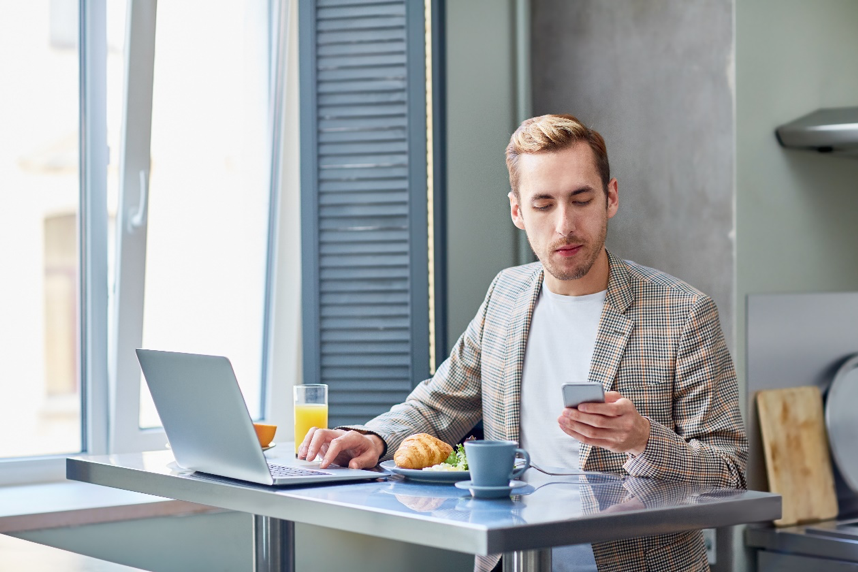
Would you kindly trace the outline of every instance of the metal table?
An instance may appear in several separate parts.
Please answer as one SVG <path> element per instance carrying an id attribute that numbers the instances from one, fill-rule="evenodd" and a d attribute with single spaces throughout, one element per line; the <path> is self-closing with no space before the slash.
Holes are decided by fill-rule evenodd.
<path id="1" fill-rule="evenodd" d="M 255 571 L 294 571 L 294 522 L 303 523 L 480 555 L 504 553 L 504 570 L 551 572 L 551 547 L 772 520 L 781 516 L 781 496 L 762 492 L 704 488 L 647 479 L 599 477 L 544 477 L 514 491 L 512 498 L 497 500 L 478 500 L 452 485 L 411 483 L 397 478 L 357 483 L 308 487 L 276 488 L 204 476 L 178 469 L 169 450 L 134 454 L 72 457 L 67 460 L 67 477 L 71 479 L 254 514 Z M 292 450 L 286 443 L 279 453 Z"/>

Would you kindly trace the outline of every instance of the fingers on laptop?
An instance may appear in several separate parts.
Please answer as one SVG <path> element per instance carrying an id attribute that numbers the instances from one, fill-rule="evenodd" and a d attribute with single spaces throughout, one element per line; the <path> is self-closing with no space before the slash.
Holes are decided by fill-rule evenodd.
<path id="1" fill-rule="evenodd" d="M 347 465 L 351 468 L 361 468 L 375 465 L 371 458 L 375 452 L 371 444 L 364 435 L 355 431 L 344 432 L 329 442 L 320 468 L 325 468 L 333 463 L 343 466 Z"/>
<path id="2" fill-rule="evenodd" d="M 368 468 L 376 465 L 378 461 L 377 453 L 371 448 L 368 448 L 360 454 L 351 459 L 348 464 L 349 468 L 356 469 Z"/>
<path id="3" fill-rule="evenodd" d="M 331 442 L 345 432 L 338 430 L 311 428 L 308 433 L 304 441 L 299 449 L 299 459 L 315 460 L 318 454 L 326 456 Z M 330 462 L 323 464 L 325 468 Z"/>
<path id="4" fill-rule="evenodd" d="M 344 460 L 339 458 L 344 454 L 349 447 L 349 434 L 345 432 L 338 432 L 341 433 L 323 444 L 319 450 L 322 452 L 323 458 L 319 468 L 327 468 L 330 464 L 334 463 L 342 465 Z"/>

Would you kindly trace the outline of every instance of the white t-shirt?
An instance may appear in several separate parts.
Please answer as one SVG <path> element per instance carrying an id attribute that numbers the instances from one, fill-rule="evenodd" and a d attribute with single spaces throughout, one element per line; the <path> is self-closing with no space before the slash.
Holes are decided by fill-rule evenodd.
<path id="1" fill-rule="evenodd" d="M 521 403 L 521 446 L 527 450 L 536 465 L 578 469 L 580 443 L 560 430 L 557 420 L 563 410 L 561 384 L 571 382 L 587 382 L 601 314 L 607 291 L 582 296 L 566 296 L 553 293 L 543 284 L 532 318 L 527 344 L 523 369 Z"/>
<path id="2" fill-rule="evenodd" d="M 523 369 L 521 403 L 521 446 L 530 454 L 532 461 L 541 467 L 579 469 L 580 442 L 564 433 L 559 427 L 557 420 L 563 409 L 561 384 L 569 382 L 587 382 L 606 291 L 584 296 L 566 296 L 553 293 L 543 284 L 532 318 L 527 344 Z M 552 572 L 596 572 L 596 566 L 591 544 L 557 547 L 552 552 Z M 558 502 L 568 503 L 570 510 L 580 503 L 578 487 L 568 487 L 567 498 L 558 498 Z M 534 486 L 539 486 L 542 475 L 528 471 L 524 478 Z"/>

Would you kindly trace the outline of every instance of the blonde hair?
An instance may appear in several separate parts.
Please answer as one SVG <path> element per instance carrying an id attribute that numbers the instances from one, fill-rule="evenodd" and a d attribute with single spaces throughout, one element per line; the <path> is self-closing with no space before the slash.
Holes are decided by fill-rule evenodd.
<path id="1" fill-rule="evenodd" d="M 583 125 L 575 116 L 566 114 L 544 115 L 525 120 L 512 135 L 506 150 L 506 162 L 509 174 L 511 188 L 516 197 L 519 198 L 518 179 L 518 160 L 520 155 L 562 150 L 568 148 L 581 141 L 588 143 L 594 154 L 596 167 L 602 181 L 604 191 L 607 193 L 607 186 L 610 179 L 610 171 L 606 147 L 603 137 L 596 131 Z"/>

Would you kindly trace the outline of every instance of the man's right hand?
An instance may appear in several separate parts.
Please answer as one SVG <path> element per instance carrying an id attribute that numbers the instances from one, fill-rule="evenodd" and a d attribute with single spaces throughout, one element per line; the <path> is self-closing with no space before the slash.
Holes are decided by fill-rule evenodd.
<path id="1" fill-rule="evenodd" d="M 375 467 L 384 449 L 384 444 L 378 436 L 371 434 L 363 434 L 359 432 L 334 429 L 325 429 L 311 428 L 298 450 L 298 458 L 302 460 L 314 460 L 320 453 L 323 458 L 320 465 L 322 469 L 327 468 L 331 463 L 355 469 Z"/>

